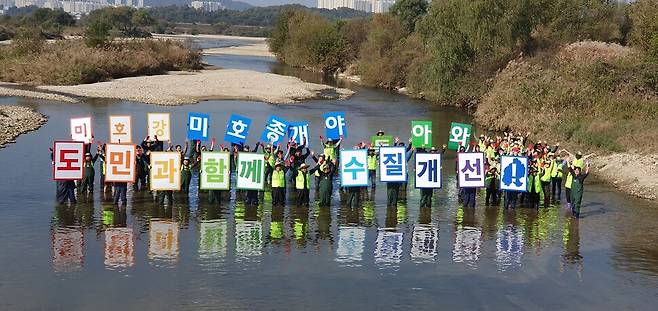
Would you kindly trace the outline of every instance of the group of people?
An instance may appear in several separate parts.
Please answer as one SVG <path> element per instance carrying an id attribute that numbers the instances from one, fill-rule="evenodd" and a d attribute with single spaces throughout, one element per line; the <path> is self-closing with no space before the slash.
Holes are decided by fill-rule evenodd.
<path id="1" fill-rule="evenodd" d="M 579 217 L 583 191 L 583 183 L 589 172 L 589 164 L 585 161 L 594 154 L 571 153 L 557 144 L 553 146 L 541 141 L 526 145 L 529 134 L 522 136 L 504 132 L 503 136 L 491 137 L 480 134 L 479 139 L 459 148 L 458 153 L 483 152 L 485 159 L 485 205 L 497 205 L 502 197 L 504 209 L 515 209 L 518 202 L 532 208 L 538 208 L 543 197 L 543 207 L 551 206 L 551 202 L 561 200 L 563 183 L 566 191 L 567 206 L 571 209 L 575 217 Z M 287 193 L 295 196 L 295 203 L 299 206 L 309 206 L 312 179 L 316 190 L 319 206 L 324 207 L 331 205 L 341 146 L 344 139 L 325 139 L 320 135 L 322 154 L 309 150 L 305 140 L 300 145 L 291 139 L 283 146 L 264 145 L 258 141 L 253 149 L 244 144 L 219 145 L 220 150 L 230 154 L 230 171 L 236 172 L 238 152 L 262 153 L 265 161 L 265 182 L 270 188 L 273 205 L 285 205 Z M 202 151 L 214 151 L 216 143 L 214 137 L 209 146 L 202 145 L 201 141 L 192 141 L 192 149 L 188 141 L 183 145 L 172 145 L 170 141 L 165 149 L 165 142 L 147 136 L 136 148 L 135 164 L 136 179 L 132 186 L 134 191 L 149 189 L 150 153 L 158 151 L 178 152 L 181 159 L 181 187 L 178 192 L 185 198 L 189 195 L 193 172 L 199 169 Z M 126 203 L 127 183 L 104 183 L 106 162 L 103 142 L 98 142 L 95 155 L 91 153 L 91 144 L 86 145 L 84 178 L 76 184 L 71 181 L 58 182 L 57 198 L 60 203 L 75 202 L 75 188 L 84 193 L 93 193 L 95 177 L 95 163 L 100 158 L 100 181 L 104 191 L 113 191 L 114 204 Z M 527 192 L 501 191 L 499 187 L 500 175 L 500 156 L 526 156 L 529 160 L 529 172 L 527 180 Z M 346 206 L 359 207 L 368 187 L 373 189 L 377 187 L 378 148 L 370 143 L 360 142 L 352 148 L 368 150 L 367 164 L 370 186 L 341 188 L 346 195 Z M 413 158 L 414 153 L 445 153 L 448 146 L 444 145 L 440 148 L 414 148 L 410 141 L 406 144 L 396 137 L 392 145 L 405 147 L 407 163 Z M 407 182 L 387 182 L 387 206 L 397 205 L 400 194 L 406 194 Z M 465 207 L 474 207 L 478 190 L 474 188 L 460 188 L 458 183 L 459 199 Z M 209 204 L 217 204 L 230 197 L 228 190 L 200 190 L 199 193 L 207 192 Z M 420 189 L 420 207 L 431 207 L 434 189 Z M 245 204 L 259 204 L 259 190 L 243 190 Z M 173 202 L 174 190 L 157 191 L 157 201 L 161 204 Z M 384 136 L 384 131 L 378 131 L 376 136 Z"/>
<path id="2" fill-rule="evenodd" d="M 538 208 L 543 203 L 543 207 L 549 207 L 552 202 L 560 202 L 562 198 L 562 189 L 564 185 L 567 204 L 566 207 L 571 210 L 575 217 L 579 217 L 583 193 L 583 185 L 585 178 L 589 175 L 590 165 L 586 160 L 596 154 L 584 155 L 580 152 L 572 153 L 565 149 L 561 149 L 559 143 L 552 146 L 545 142 L 539 141 L 533 144 L 527 144 L 529 133 L 524 136 L 505 132 L 503 136 L 491 137 L 484 135 L 480 135 L 479 140 L 467 146 L 461 146 L 459 152 L 483 152 L 486 160 L 485 167 L 486 174 L 485 183 L 485 205 L 497 204 L 502 195 L 504 209 L 516 208 L 518 202 L 532 208 Z M 525 156 L 528 160 L 527 192 L 502 191 L 498 188 L 501 174 L 500 156 Z M 474 189 L 461 189 L 460 194 L 465 206 L 475 206 L 475 196 Z"/>

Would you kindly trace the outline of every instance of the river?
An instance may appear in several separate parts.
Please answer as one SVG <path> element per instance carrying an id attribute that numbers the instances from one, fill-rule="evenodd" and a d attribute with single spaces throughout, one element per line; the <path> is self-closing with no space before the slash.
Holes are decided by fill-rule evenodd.
<path id="1" fill-rule="evenodd" d="M 250 117 L 258 129 L 272 113 L 290 120 L 309 120 L 312 138 L 320 136 L 323 112 L 345 110 L 350 125 L 346 146 L 368 138 L 379 129 L 406 139 L 410 120 L 433 120 L 435 145 L 445 143 L 451 121 L 471 121 L 471 117 L 461 110 L 435 106 L 386 91 L 350 86 L 358 92 L 346 101 L 318 100 L 292 105 L 274 105 L 240 100 L 206 101 L 191 106 L 165 107 L 115 100 L 90 100 L 77 104 L 58 103 L 32 99 L 0 98 L 0 104 L 28 106 L 50 118 L 40 130 L 19 136 L 17 143 L 0 150 L 1 176 L 0 187 L 0 310 L 164 310 L 168 309 L 369 310 L 409 309 L 506 310 L 653 310 L 658 302 L 658 205 L 629 197 L 592 178 L 586 184 L 582 219 L 574 221 L 562 207 L 505 211 L 498 207 L 485 207 L 482 192 L 475 210 L 462 209 L 456 200 L 453 152 L 449 152 L 444 160 L 443 188 L 437 191 L 432 209 L 419 209 L 419 192 L 409 186 L 407 197 L 397 208 L 386 208 L 385 186 L 381 185 L 362 209 L 339 208 L 337 191 L 332 208 L 273 208 L 267 199 L 259 208 L 232 203 L 220 207 L 208 205 L 193 192 L 190 202 L 176 202 L 173 208 L 157 207 L 144 192 L 130 193 L 126 210 L 107 203 L 97 189 L 93 197 L 81 197 L 76 206 L 56 205 L 48 149 L 53 140 L 67 138 L 69 117 L 92 115 L 98 140 L 107 138 L 108 114 L 132 114 L 134 139 L 145 137 L 147 112 L 171 112 L 174 143 L 183 143 L 186 112 L 193 111 L 211 114 L 214 134 L 219 139 L 230 112 Z M 296 75 L 315 83 L 322 79 L 315 74 L 292 69 L 266 58 L 239 56 L 206 56 L 206 61 L 217 66 Z M 223 42 L 204 42 L 205 46 L 222 46 Z M 311 141 L 311 148 L 320 149 L 317 141 Z"/>

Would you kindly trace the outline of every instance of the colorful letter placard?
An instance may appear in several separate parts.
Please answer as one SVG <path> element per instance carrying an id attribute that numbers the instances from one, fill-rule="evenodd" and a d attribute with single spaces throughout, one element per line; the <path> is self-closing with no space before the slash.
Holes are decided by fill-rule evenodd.
<path id="1" fill-rule="evenodd" d="M 110 143 L 132 143 L 132 137 L 131 116 L 125 115 L 118 115 L 114 116 L 109 116 L 110 132 Z"/>
<path id="2" fill-rule="evenodd" d="M 432 146 L 432 121 L 411 121 L 411 129 L 412 145 L 417 148 L 428 148 Z"/>
<path id="3" fill-rule="evenodd" d="M 200 182 L 200 188 L 206 190 L 228 190 L 230 185 L 230 171 L 229 169 L 230 157 L 228 152 L 201 152 L 201 159 Z"/>
<path id="4" fill-rule="evenodd" d="M 528 162 L 528 157 L 508 156 L 501 156 L 500 189 L 503 190 L 512 191 L 527 192 Z"/>
<path id="5" fill-rule="evenodd" d="M 209 137 L 210 116 L 206 114 L 197 113 L 190 112 L 188 115 L 188 123 L 187 138 L 191 140 L 196 140 L 207 141 Z"/>
<path id="6" fill-rule="evenodd" d="M 472 131 L 472 125 L 468 124 L 456 123 L 451 123 L 451 128 L 449 138 L 448 148 L 451 150 L 458 150 L 460 146 L 466 147 L 470 138 Z"/>
<path id="7" fill-rule="evenodd" d="M 415 184 L 416 188 L 441 188 L 441 154 L 435 153 L 417 153 L 415 157 Z"/>
<path id="8" fill-rule="evenodd" d="M 335 140 L 341 138 L 341 136 L 346 139 L 347 135 L 347 126 L 344 112 L 330 112 L 325 114 L 324 115 L 324 125 L 326 130 L 326 134 L 327 138 Z"/>
<path id="9" fill-rule="evenodd" d="M 53 148 L 53 160 L 54 164 L 53 169 L 53 180 L 81 180 L 84 175 L 84 169 L 83 165 L 85 152 L 84 143 L 80 142 L 56 141 L 55 140 Z"/>
<path id="10" fill-rule="evenodd" d="M 236 144 L 242 144 L 246 142 L 246 141 L 251 123 L 251 119 L 238 115 L 232 114 L 227 124 L 227 127 L 224 139 L 225 141 Z"/>
<path id="11" fill-rule="evenodd" d="M 180 172 L 181 162 L 180 154 L 176 152 L 151 152 L 150 188 L 152 190 L 180 190 L 181 180 Z"/>
<path id="12" fill-rule="evenodd" d="M 384 147 L 393 146 L 393 144 L 394 140 L 392 136 L 388 135 L 384 135 L 380 136 L 372 136 L 371 141 L 373 147 L 375 148 L 383 146 Z"/>
<path id="13" fill-rule="evenodd" d="M 310 143 L 309 136 L 309 126 L 308 122 L 301 122 L 299 123 L 290 123 L 288 130 L 288 134 L 289 138 L 293 139 L 297 144 L 306 144 L 307 147 Z"/>
<path id="14" fill-rule="evenodd" d="M 238 154 L 237 171 L 237 189 L 258 190 L 263 190 L 264 186 L 264 182 L 265 164 L 264 155 L 260 153 L 251 153 L 239 152 Z"/>
<path id="15" fill-rule="evenodd" d="M 171 140 L 170 123 L 170 113 L 148 113 L 147 117 L 148 127 L 148 134 L 152 140 L 157 136 L 158 140 L 166 142 L 166 141 Z"/>
<path id="16" fill-rule="evenodd" d="M 404 147 L 380 147 L 379 166 L 380 181 L 385 182 L 405 182 L 407 178 L 406 174 L 407 170 L 406 151 Z"/>
<path id="17" fill-rule="evenodd" d="M 289 123 L 285 120 L 277 116 L 272 115 L 267 122 L 266 126 L 262 134 L 261 141 L 269 143 L 275 146 L 279 145 L 283 141 L 285 137 L 288 132 Z"/>
<path id="18" fill-rule="evenodd" d="M 87 143 L 88 144 L 92 142 L 93 137 L 92 128 L 91 117 L 86 117 L 82 118 L 70 118 L 70 127 L 71 139 L 75 141 Z"/>
<path id="19" fill-rule="evenodd" d="M 136 147 L 132 144 L 107 144 L 105 152 L 106 158 L 106 173 L 105 182 L 127 182 L 134 183 L 136 175 L 135 164 Z"/>
<path id="20" fill-rule="evenodd" d="M 357 187 L 368 186 L 367 157 L 367 150 L 361 149 L 357 149 L 353 150 L 340 150 L 340 163 L 341 185 L 343 187 Z"/>
<path id="21" fill-rule="evenodd" d="M 484 161 L 484 153 L 458 153 L 458 176 L 459 186 L 465 188 L 479 188 L 484 187 L 485 182 Z"/>

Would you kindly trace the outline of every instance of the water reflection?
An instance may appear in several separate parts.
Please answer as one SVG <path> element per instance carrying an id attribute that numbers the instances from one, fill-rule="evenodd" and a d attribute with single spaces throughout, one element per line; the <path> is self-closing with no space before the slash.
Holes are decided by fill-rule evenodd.
<path id="1" fill-rule="evenodd" d="M 168 220 L 155 218 L 150 220 L 149 229 L 149 245 L 148 258 L 157 266 L 173 267 L 178 260 L 179 250 L 179 222 Z"/>
<path id="2" fill-rule="evenodd" d="M 79 228 L 57 228 L 53 231 L 52 238 L 52 243 L 53 255 L 52 259 L 54 270 L 57 272 L 69 272 L 81 270 L 83 266 L 84 258 L 84 236 L 83 231 Z"/>
<path id="3" fill-rule="evenodd" d="M 364 227 L 359 227 L 339 226 L 338 230 L 339 234 L 335 261 L 344 266 L 361 266 L 361 262 L 363 259 L 363 254 L 365 246 L 366 230 Z"/>
<path id="4" fill-rule="evenodd" d="M 119 269 L 131 267 L 135 264 L 134 249 L 134 236 L 132 228 L 111 228 L 106 230 L 105 231 L 105 258 L 104 263 L 107 268 L 112 269 Z"/>
<path id="5" fill-rule="evenodd" d="M 560 271 L 564 271 L 565 267 L 575 267 L 580 276 L 583 269 L 583 257 L 580 252 L 580 242 L 579 221 L 574 219 L 568 218 L 565 222 L 563 228 L 562 237 L 563 251 L 560 263 Z"/>
<path id="6" fill-rule="evenodd" d="M 453 262 L 466 263 L 469 267 L 476 268 L 481 252 L 482 238 L 482 229 L 476 226 L 475 217 L 475 210 L 471 208 L 462 208 L 460 207 L 457 212 L 457 215 L 455 223 L 455 239 L 453 251 Z"/>

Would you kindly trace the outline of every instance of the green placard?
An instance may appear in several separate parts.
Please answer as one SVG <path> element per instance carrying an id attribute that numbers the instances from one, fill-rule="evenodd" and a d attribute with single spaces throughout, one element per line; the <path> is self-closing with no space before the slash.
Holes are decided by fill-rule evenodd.
<path id="1" fill-rule="evenodd" d="M 472 125 L 468 124 L 459 123 L 453 122 L 451 124 L 451 128 L 449 136 L 448 148 L 451 150 L 458 150 L 460 145 L 466 147 L 470 139 L 472 132 Z"/>
<path id="2" fill-rule="evenodd" d="M 412 143 L 413 147 L 420 148 L 430 148 L 432 145 L 432 121 L 411 121 L 411 131 Z"/>
<path id="3" fill-rule="evenodd" d="M 393 142 L 394 140 L 392 136 L 388 135 L 383 135 L 381 136 L 372 136 L 371 141 L 373 147 L 376 148 L 382 146 L 393 146 Z"/>
<path id="4" fill-rule="evenodd" d="M 248 190 L 263 190 L 264 186 L 264 178 L 265 164 L 264 155 L 261 153 L 257 153 L 239 152 L 238 155 L 237 166 L 236 183 L 237 189 Z"/>

